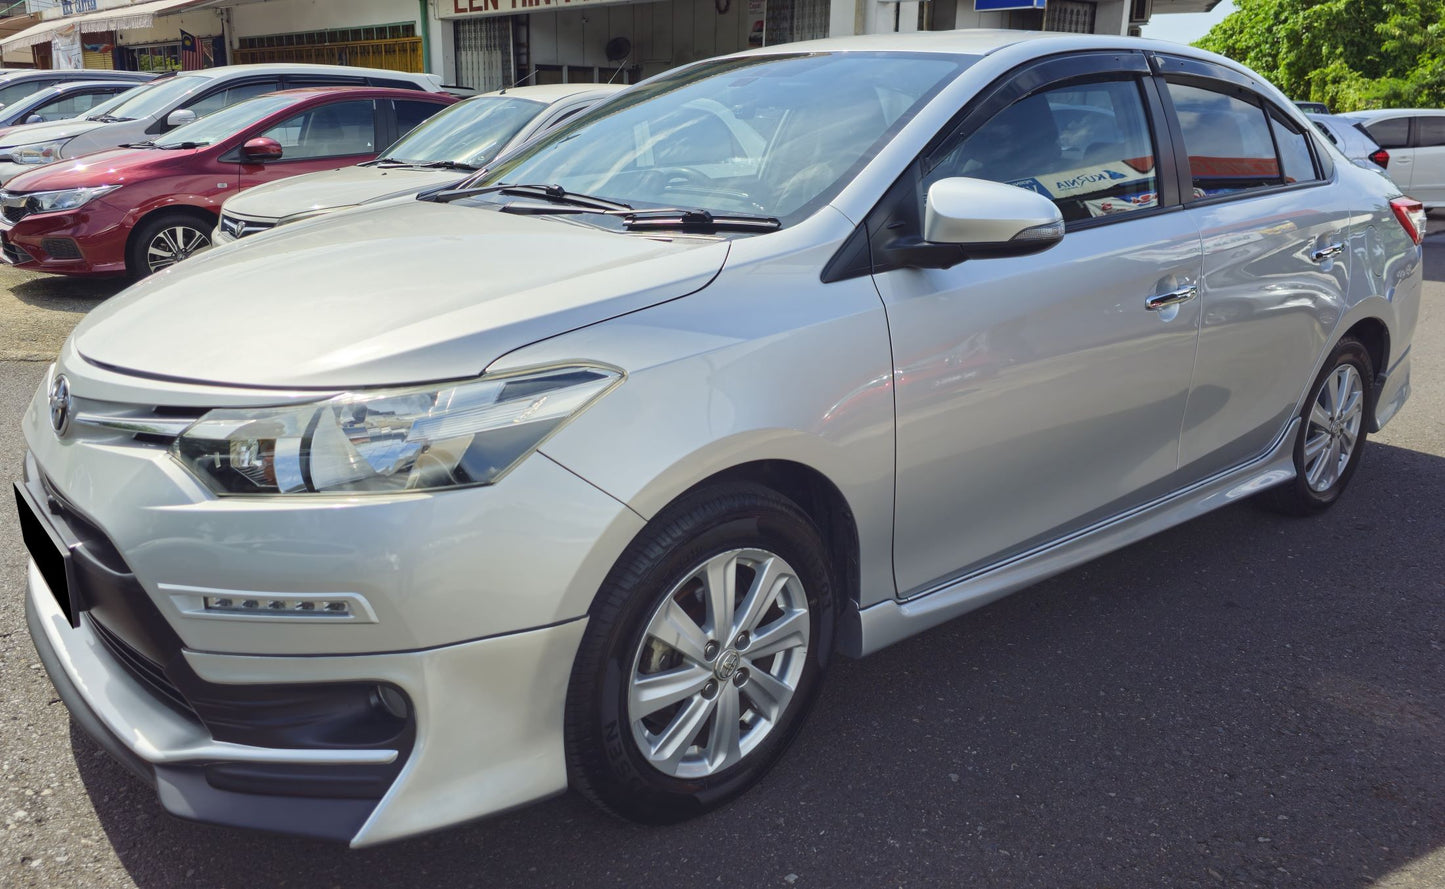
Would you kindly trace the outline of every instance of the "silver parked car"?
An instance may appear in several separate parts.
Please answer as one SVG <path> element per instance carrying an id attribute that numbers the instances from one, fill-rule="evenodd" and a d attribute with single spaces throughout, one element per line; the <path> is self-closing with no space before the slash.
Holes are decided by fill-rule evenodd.
<path id="1" fill-rule="evenodd" d="M 1353 162 L 1360 166 L 1387 174 L 1390 158 L 1389 152 L 1378 144 L 1358 121 L 1336 115 L 1322 114 L 1306 114 L 1308 118 L 1327 139 Z"/>
<path id="2" fill-rule="evenodd" d="M 225 202 L 212 241 L 216 246 L 281 225 L 371 201 L 405 196 L 453 183 L 533 137 L 564 122 L 625 87 L 618 85 L 580 83 L 517 87 L 473 97 L 419 124 L 377 159 L 358 165 L 314 173 L 258 186 Z"/>
<path id="3" fill-rule="evenodd" d="M 68 340 L 22 421 L 29 450 L 17 496 L 31 556 L 26 611 L 37 650 L 74 718 L 185 817 L 374 844 L 513 807 L 572 787 L 614 812 L 653 824 L 697 816 L 738 796 L 775 762 L 798 730 L 834 654 L 865 655 L 1086 560 L 1248 496 L 1301 515 L 1335 504 L 1358 468 L 1367 438 L 1406 403 L 1421 281 L 1421 206 L 1332 149 L 1283 95 L 1231 61 L 1176 44 L 1123 38 L 983 31 L 870 36 L 773 47 L 693 64 L 644 82 L 451 189 L 296 223 L 187 260 L 95 308 Z"/>

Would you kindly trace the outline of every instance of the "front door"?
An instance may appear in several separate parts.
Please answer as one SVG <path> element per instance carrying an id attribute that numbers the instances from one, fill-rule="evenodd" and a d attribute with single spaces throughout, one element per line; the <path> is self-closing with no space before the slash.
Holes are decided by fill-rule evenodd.
<path id="1" fill-rule="evenodd" d="M 1175 206 L 1179 190 L 1158 173 L 1160 105 L 1143 73 L 1120 73 L 1103 82 L 1097 70 L 1086 78 L 1038 88 L 969 131 L 970 123 L 920 161 L 921 196 L 929 183 L 951 175 L 990 179 L 1037 190 L 1057 202 L 1069 226 L 1062 243 L 1039 255 L 1005 259 L 973 259 L 945 270 L 901 268 L 874 275 L 886 307 L 894 351 L 897 428 L 895 570 L 900 596 L 914 594 L 1157 497 L 1172 484 L 1201 315 L 1197 292 L 1202 252 L 1195 223 Z"/>
<path id="2" fill-rule="evenodd" d="M 366 99 L 341 101 L 313 107 L 250 137 L 265 136 L 280 142 L 283 153 L 281 159 L 264 163 L 246 163 L 241 166 L 240 188 L 244 189 L 278 179 L 351 165 L 371 159 L 377 152 L 377 102 Z"/>

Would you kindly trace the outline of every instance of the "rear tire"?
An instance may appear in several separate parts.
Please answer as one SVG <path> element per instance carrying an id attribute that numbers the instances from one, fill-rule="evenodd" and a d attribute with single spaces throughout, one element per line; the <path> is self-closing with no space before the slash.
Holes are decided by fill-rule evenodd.
<path id="1" fill-rule="evenodd" d="M 1300 413 L 1300 426 L 1294 445 L 1295 478 L 1263 493 L 1259 499 L 1260 504 L 1279 513 L 1297 516 L 1313 515 L 1331 506 L 1344 491 L 1362 459 L 1367 438 L 1368 420 L 1373 414 L 1372 398 L 1374 373 L 1369 353 L 1359 341 L 1347 337 L 1337 345 L 1311 389 Z"/>
<path id="2" fill-rule="evenodd" d="M 170 267 L 190 256 L 210 247 L 214 224 L 197 213 L 170 211 L 150 217 L 137 228 L 128 247 L 127 268 L 133 278 L 140 279 Z"/>
<path id="3" fill-rule="evenodd" d="M 710 486 L 684 498 L 655 517 L 618 560 L 595 600 L 569 683 L 566 718 L 567 761 L 571 786 L 605 809 L 630 820 L 655 824 L 673 823 L 706 813 L 745 792 L 776 762 L 797 732 L 819 689 L 833 641 L 833 591 L 825 550 L 816 527 L 792 501 L 761 485 L 748 483 Z"/>

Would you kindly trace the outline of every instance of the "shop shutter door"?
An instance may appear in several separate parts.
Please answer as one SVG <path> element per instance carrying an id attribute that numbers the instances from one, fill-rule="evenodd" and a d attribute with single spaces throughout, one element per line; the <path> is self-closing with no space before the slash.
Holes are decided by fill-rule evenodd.
<path id="1" fill-rule="evenodd" d="M 766 11 L 766 43 L 770 46 L 786 43 L 823 38 L 828 36 L 829 17 L 829 0 L 768 0 Z"/>
<path id="2" fill-rule="evenodd" d="M 511 84 L 516 78 L 513 58 L 512 17 L 492 16 L 457 20 L 455 29 L 458 84 L 484 92 L 496 90 Z"/>

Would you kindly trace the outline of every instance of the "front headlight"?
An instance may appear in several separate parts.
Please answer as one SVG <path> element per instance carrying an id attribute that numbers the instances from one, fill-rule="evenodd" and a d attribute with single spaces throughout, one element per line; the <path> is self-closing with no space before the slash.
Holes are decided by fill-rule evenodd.
<path id="1" fill-rule="evenodd" d="M 57 212 L 76 209 L 96 198 L 116 190 L 121 185 L 109 185 L 105 186 L 89 187 L 23 194 L 30 212 L 35 213 Z"/>
<path id="2" fill-rule="evenodd" d="M 619 370 L 596 366 L 571 366 L 422 388 L 346 393 L 321 402 L 273 408 L 215 410 L 205 414 L 176 439 L 170 453 L 217 494 L 390 493 L 489 484 L 499 479 L 563 424 L 608 391 L 623 378 Z"/>
<path id="3" fill-rule="evenodd" d="M 62 148 L 74 137 L 38 143 L 15 147 L 10 153 L 12 160 L 17 163 L 31 165 L 49 164 L 62 158 Z"/>

